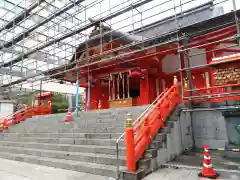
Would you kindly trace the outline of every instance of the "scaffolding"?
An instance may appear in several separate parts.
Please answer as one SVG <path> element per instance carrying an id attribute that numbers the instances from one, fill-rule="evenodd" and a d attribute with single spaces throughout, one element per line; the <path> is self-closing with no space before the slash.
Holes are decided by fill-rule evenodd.
<path id="1" fill-rule="evenodd" d="M 191 58 L 198 56 L 207 52 L 193 54 L 189 55 L 189 50 L 194 49 L 181 43 L 193 37 L 228 26 L 235 25 L 237 30 L 237 35 L 228 39 L 239 41 L 239 12 L 240 4 L 235 0 L 214 0 L 210 1 L 182 0 L 85 0 L 0 0 L 0 9 L 1 13 L 0 18 L 0 82 L 1 92 L 24 92 L 33 91 L 41 88 L 42 84 L 46 84 L 50 82 L 72 84 L 69 82 L 60 81 L 52 77 L 63 74 L 75 68 L 77 70 L 93 64 L 88 56 L 85 60 L 90 63 L 76 67 L 70 66 L 76 64 L 79 60 L 77 57 L 77 49 L 78 45 L 91 39 L 90 35 L 94 27 L 99 26 L 110 30 L 106 33 L 100 32 L 101 38 L 100 44 L 103 44 L 103 36 L 110 35 L 112 43 L 117 40 L 111 35 L 115 32 L 122 32 L 122 38 L 133 38 L 137 33 L 138 39 L 131 43 L 123 45 L 118 49 L 134 49 L 130 52 L 127 52 L 118 57 L 119 58 L 172 42 L 178 44 L 178 46 L 158 53 L 170 52 L 174 49 L 179 53 L 178 58 L 184 51 L 184 56 L 187 67 L 182 67 L 180 61 L 179 73 L 185 71 L 190 78 L 192 69 L 207 66 L 209 64 L 202 64 L 198 66 L 190 66 Z M 189 33 L 182 31 L 183 25 L 181 19 L 189 13 L 195 13 L 206 7 L 210 9 L 214 9 L 210 18 L 219 16 L 225 13 L 232 17 L 230 21 L 220 23 L 210 27 L 197 28 Z M 171 28 L 156 34 L 151 34 L 152 23 L 163 23 L 172 19 L 175 23 Z M 188 23 L 188 26 L 207 19 L 195 19 Z M 149 30 L 149 34 L 146 38 L 141 32 Z M 233 44 L 228 47 L 239 47 L 239 44 Z M 107 61 L 111 58 L 106 59 L 101 59 L 101 62 Z M 61 71 L 52 72 L 60 67 Z M 157 41 L 163 37 L 165 41 Z M 181 83 L 184 81 L 181 74 Z M 196 10 L 195 5 L 200 7 Z M 134 58 L 127 61 L 134 61 Z M 157 42 L 152 43 L 153 39 Z"/>

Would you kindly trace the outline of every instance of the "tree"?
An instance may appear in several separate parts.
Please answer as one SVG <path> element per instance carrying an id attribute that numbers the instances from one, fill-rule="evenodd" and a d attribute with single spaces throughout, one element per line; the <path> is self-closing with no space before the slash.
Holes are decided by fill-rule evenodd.
<path id="1" fill-rule="evenodd" d="M 61 94 L 54 93 L 52 100 L 52 111 L 53 115 L 55 113 L 60 113 L 67 112 L 68 106 L 68 102 L 66 96 Z"/>

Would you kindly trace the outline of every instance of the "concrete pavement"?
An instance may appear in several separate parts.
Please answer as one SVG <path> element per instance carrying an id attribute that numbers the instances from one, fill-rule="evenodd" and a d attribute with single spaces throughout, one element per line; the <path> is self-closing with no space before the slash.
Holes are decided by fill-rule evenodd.
<path id="1" fill-rule="evenodd" d="M 108 177 L 79 172 L 72 171 L 39 165 L 25 163 L 23 162 L 13 161 L 4 159 L 0 159 L 1 164 L 0 169 L 0 180 L 56 180 L 85 180 L 83 179 L 90 180 L 115 180 L 114 178 Z M 197 177 L 199 170 L 195 169 L 191 169 L 181 168 L 177 169 L 171 168 L 162 168 L 147 176 L 142 180 L 177 180 L 201 180 Z M 225 173 L 221 173 L 220 180 L 240 180 L 240 175 L 238 174 L 223 172 Z"/>
<path id="2" fill-rule="evenodd" d="M 151 174 L 145 177 L 143 180 L 201 180 L 205 179 L 207 180 L 207 178 L 199 178 L 198 176 L 199 170 L 194 169 L 178 168 L 180 169 L 168 168 L 161 168 L 163 169 L 159 169 Z M 238 174 L 223 172 L 221 173 L 220 174 L 220 178 L 218 179 L 225 180 L 240 180 L 240 175 Z"/>
<path id="3" fill-rule="evenodd" d="M 4 159 L 0 159 L 1 164 L 0 167 L 0 180 L 56 180 L 85 180 L 83 179 L 92 180 L 112 180 L 113 178 L 106 177 L 102 176 L 79 172 L 72 171 L 54 168 L 52 167 L 43 166 L 21 162 L 13 161 Z"/>

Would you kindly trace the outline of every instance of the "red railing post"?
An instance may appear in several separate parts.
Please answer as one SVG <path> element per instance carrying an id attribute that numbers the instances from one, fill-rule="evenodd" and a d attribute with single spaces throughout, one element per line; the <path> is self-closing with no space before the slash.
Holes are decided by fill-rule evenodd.
<path id="1" fill-rule="evenodd" d="M 127 167 L 129 171 L 136 171 L 136 165 L 135 154 L 134 137 L 134 131 L 132 125 L 133 127 L 133 122 L 130 114 L 128 114 L 128 118 L 126 120 L 126 126 L 125 133 L 126 137 L 125 135 L 126 140 L 125 138 L 126 144 L 126 155 L 127 163 Z"/>

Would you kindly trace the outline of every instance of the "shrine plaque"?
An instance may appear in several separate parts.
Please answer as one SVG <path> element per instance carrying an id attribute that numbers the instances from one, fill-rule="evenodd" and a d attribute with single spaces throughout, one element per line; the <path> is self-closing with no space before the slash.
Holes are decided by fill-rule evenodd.
<path id="1" fill-rule="evenodd" d="M 219 85 L 234 84 L 240 83 L 240 64 L 238 63 L 228 63 L 230 64 L 219 65 L 215 65 L 214 70 L 214 75 L 215 85 Z"/>
<path id="2" fill-rule="evenodd" d="M 109 101 L 109 107 L 112 108 L 116 108 L 127 107 L 136 106 L 137 104 L 137 102 L 136 98 L 126 98 L 124 99 L 118 99 Z"/>
<path id="3" fill-rule="evenodd" d="M 235 84 L 239 84 L 240 82 L 240 53 L 236 54 L 233 54 L 225 56 L 213 58 L 211 63 L 210 63 L 213 68 L 214 73 L 213 73 L 215 84 L 215 85 L 219 86 L 220 85 Z"/>

